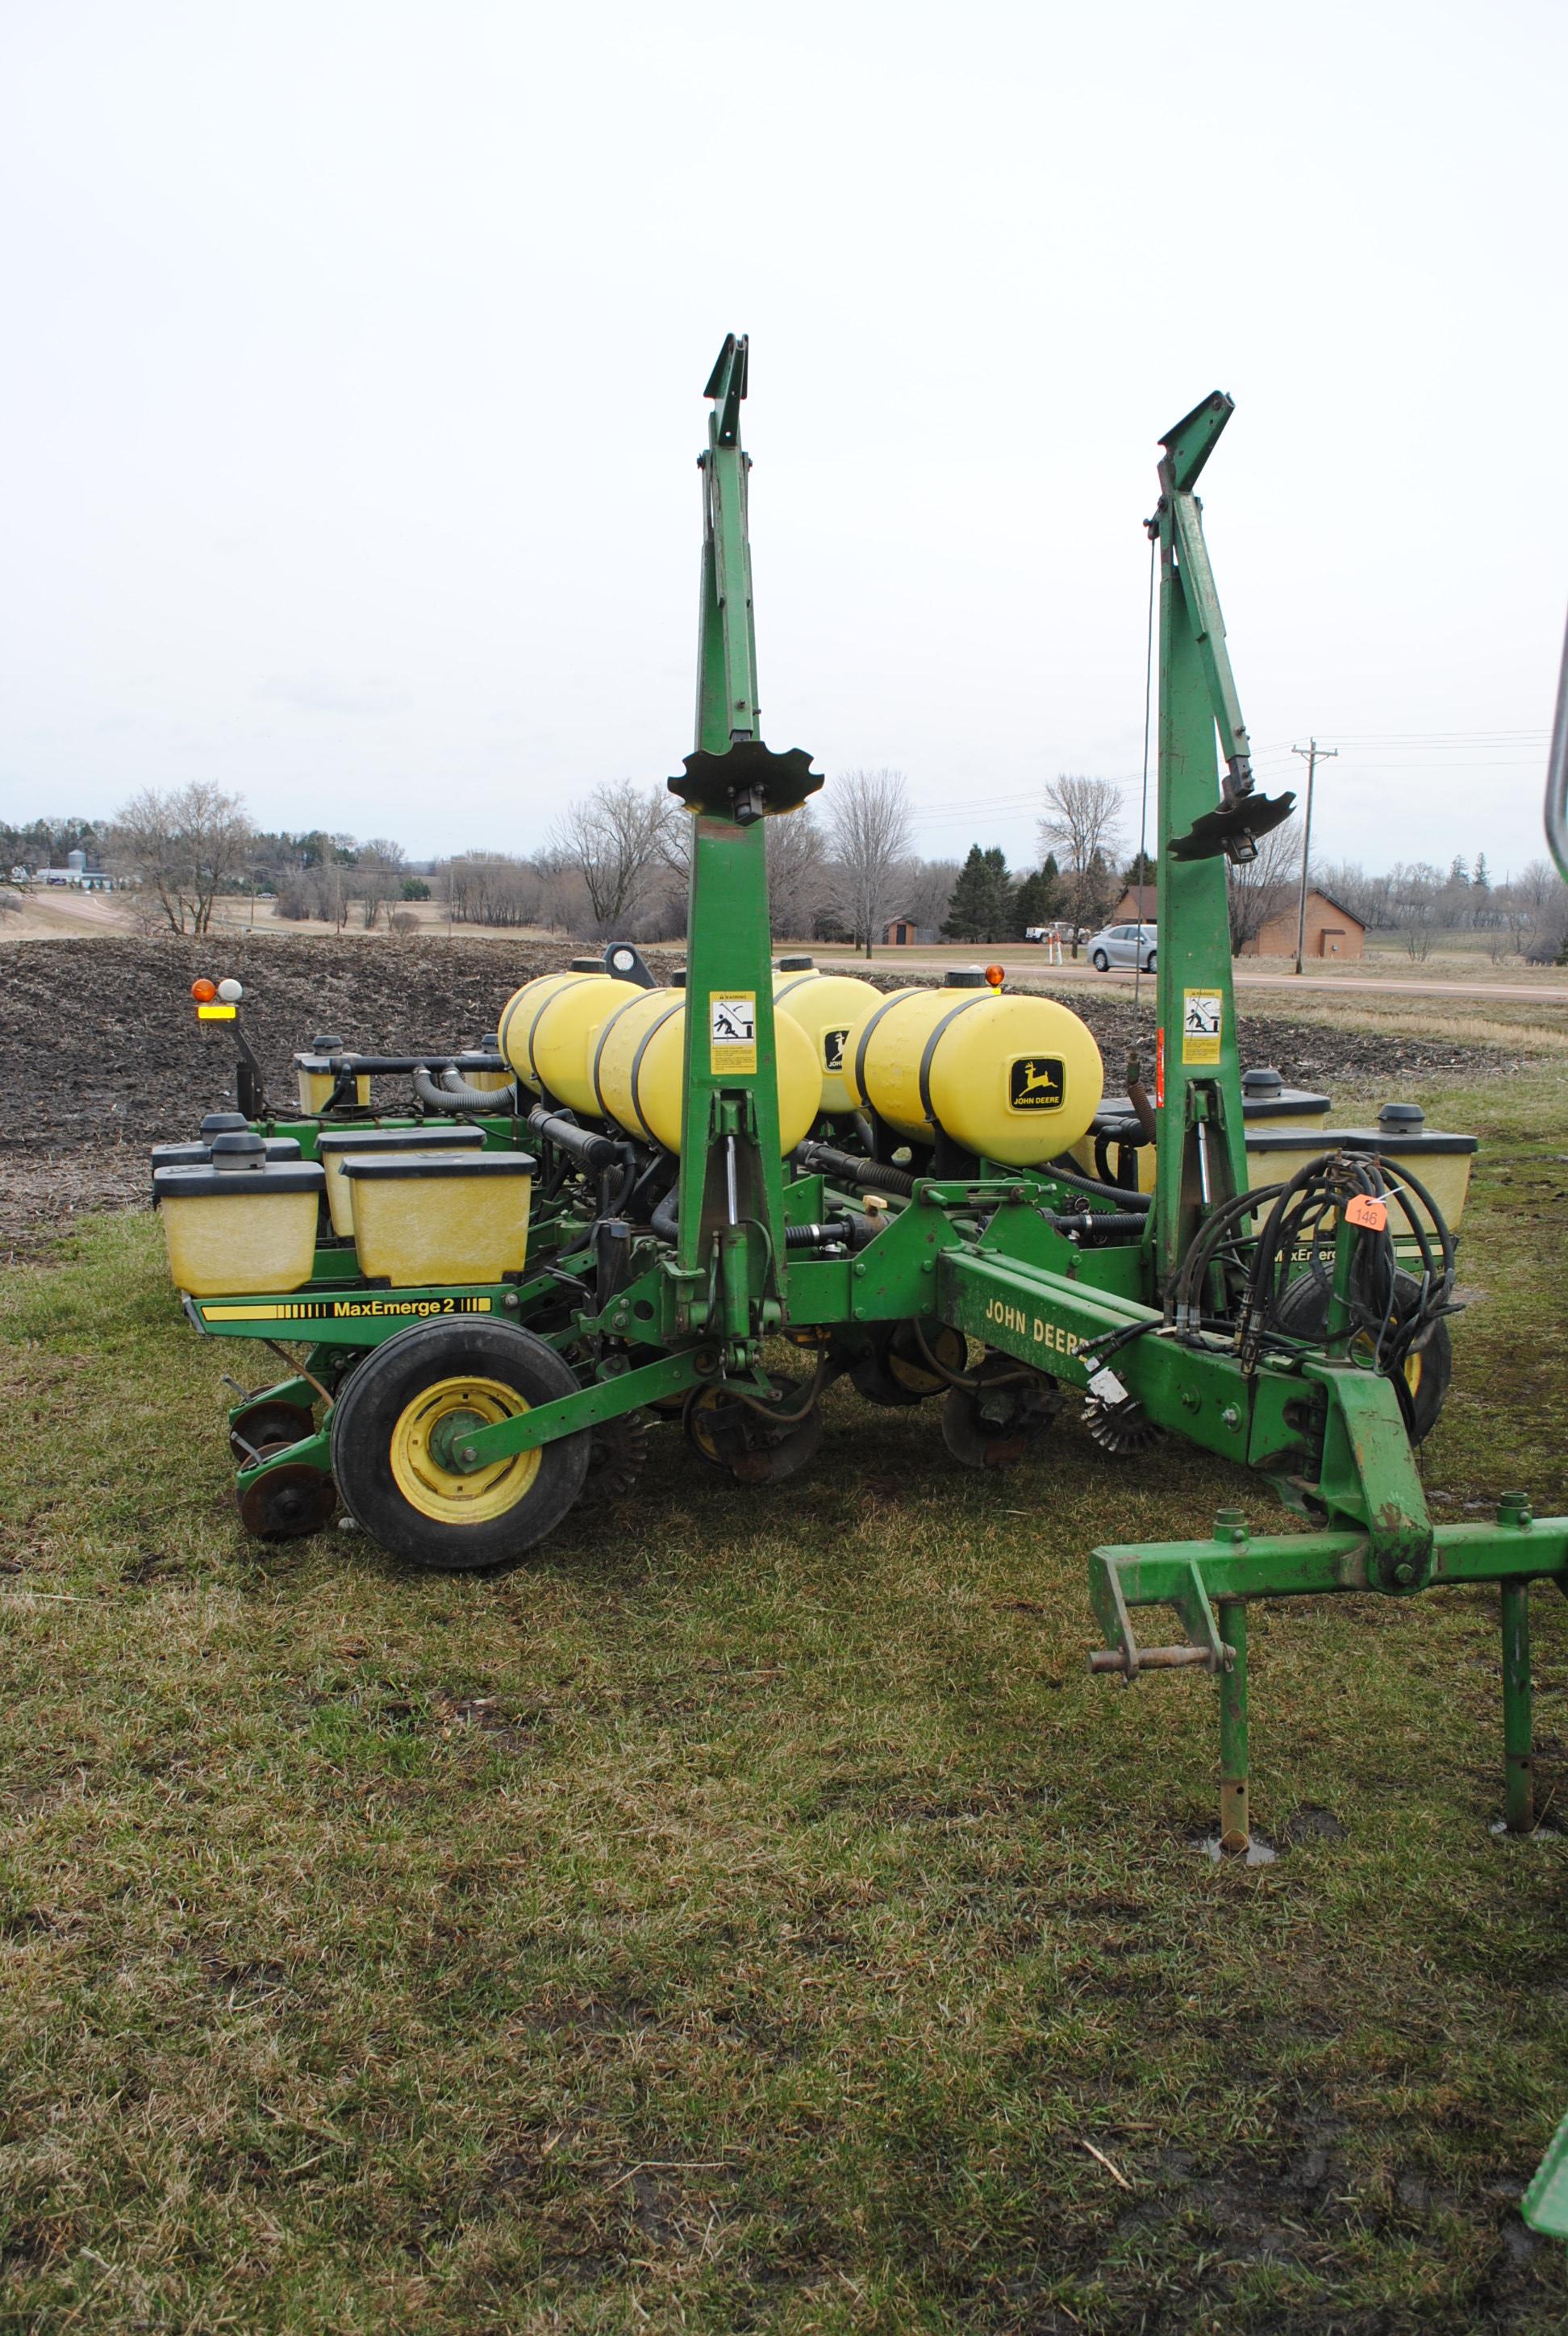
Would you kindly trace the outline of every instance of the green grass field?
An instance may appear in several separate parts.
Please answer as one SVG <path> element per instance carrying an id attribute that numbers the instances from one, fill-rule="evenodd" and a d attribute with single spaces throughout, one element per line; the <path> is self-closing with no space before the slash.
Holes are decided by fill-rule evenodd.
<path id="1" fill-rule="evenodd" d="M 1213 1817 L 1214 1690 L 1203 1679 L 1090 1680 L 1084 1557 L 1095 1541 L 1202 1532 L 1221 1502 L 1278 1517 L 1263 1489 L 1176 1446 L 1115 1465 L 1067 1425 L 1038 1464 L 984 1479 L 949 1461 L 930 1413 L 878 1413 L 840 1387 L 811 1479 L 753 1494 L 701 1473 L 675 1430 L 660 1430 L 640 1494 L 503 1579 L 413 1578 L 350 1533 L 268 1549 L 239 1533 L 223 1453 L 221 1355 L 184 1327 L 147 1217 L 99 1220 L 0 1288 L 7 1455 L 1 1504 L 0 2331 L 1561 2331 L 1568 2307 L 1563 2254 L 1519 2223 L 1516 2197 L 1568 2099 L 1568 1841 L 1500 1839 L 1498 1641 L 1493 1593 L 1277 1606 L 1253 1616 L 1255 1820 L 1284 1853 L 1268 1868 L 1216 1867 L 1193 1845 Z M 1486 1296 L 1456 1325 L 1457 1390 L 1426 1461 L 1438 1515 L 1525 1484 L 1544 1508 L 1568 1501 L 1561 1311 L 1568 1197 L 1568 1079 L 1559 1072 L 1420 1100 L 1487 1136 L 1461 1276 Z M 1544 1590 L 1534 1598 L 1544 1798 L 1568 1739 L 1568 1612 Z"/>

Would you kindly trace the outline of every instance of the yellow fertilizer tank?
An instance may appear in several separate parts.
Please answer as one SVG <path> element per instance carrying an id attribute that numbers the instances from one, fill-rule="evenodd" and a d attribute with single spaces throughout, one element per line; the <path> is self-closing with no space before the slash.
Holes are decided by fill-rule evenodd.
<path id="1" fill-rule="evenodd" d="M 274 1293 L 299 1289 L 312 1274 L 323 1171 L 314 1163 L 269 1160 L 260 1136 L 234 1134 L 216 1137 L 209 1163 L 164 1167 L 154 1177 L 154 1194 L 163 1229 L 171 1280 L 180 1290 L 199 1298 L 237 1292 Z"/>
<path id="2" fill-rule="evenodd" d="M 826 973 L 815 968 L 808 959 L 784 959 L 775 974 L 774 990 L 775 1006 L 806 1030 L 823 1075 L 821 1109 L 833 1115 L 847 1114 L 859 1108 L 864 1099 L 854 1083 L 852 1060 L 845 1054 L 849 1033 L 881 1002 L 882 994 L 868 982 L 851 976 Z"/>
<path id="3" fill-rule="evenodd" d="M 370 1280 L 385 1280 L 396 1287 L 496 1282 L 503 1274 L 521 1272 L 526 1255 L 533 1159 L 520 1153 L 404 1153 L 374 1157 L 352 1154 L 344 1163 L 343 1175 L 352 1190 L 356 1258 L 362 1273 Z"/>
<path id="4" fill-rule="evenodd" d="M 677 1153 L 680 1148 L 686 1013 L 684 994 L 671 989 L 637 991 L 602 1023 L 590 1059 L 594 1116 L 610 1116 L 631 1135 Z M 813 1044 L 798 1023 L 783 1013 L 775 1017 L 775 1056 L 777 1067 L 781 1153 L 789 1153 L 807 1134 L 822 1109 L 823 1081 Z"/>
<path id="5" fill-rule="evenodd" d="M 852 1029 L 847 1044 L 853 1082 L 883 1121 L 912 1142 L 931 1144 L 939 1128 L 969 1152 L 1009 1166 L 1037 1165 L 1071 1148 L 1091 1125 L 1103 1092 L 1103 1065 L 1087 1027 L 1066 1007 L 1047 998 L 997 993 L 982 981 L 953 983 L 940 989 L 905 989 L 885 997 Z"/>
<path id="6" fill-rule="evenodd" d="M 499 1027 L 502 1049 L 519 1078 L 529 1087 L 580 1115 L 602 1117 L 589 1076 L 592 1047 L 601 1024 L 617 1007 L 655 993 L 602 973 L 578 970 L 541 977 L 516 993 L 503 1011 Z"/>

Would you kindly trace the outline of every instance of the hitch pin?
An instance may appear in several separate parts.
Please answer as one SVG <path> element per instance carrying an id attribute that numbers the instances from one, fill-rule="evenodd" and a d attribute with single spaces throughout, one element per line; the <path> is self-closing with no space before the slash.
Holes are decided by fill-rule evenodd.
<path id="1" fill-rule="evenodd" d="M 1211 1658 L 1208 1649 L 1188 1644 L 1162 1647 L 1139 1647 L 1136 1659 L 1136 1669 L 1175 1668 L 1209 1664 Z M 1125 1672 L 1128 1667 L 1125 1652 L 1121 1649 L 1106 1648 L 1091 1650 L 1089 1657 L 1090 1673 Z"/>

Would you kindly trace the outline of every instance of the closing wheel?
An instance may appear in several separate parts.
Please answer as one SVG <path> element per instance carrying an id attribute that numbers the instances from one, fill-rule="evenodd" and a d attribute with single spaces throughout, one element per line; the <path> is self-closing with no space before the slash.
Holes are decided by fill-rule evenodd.
<path id="1" fill-rule="evenodd" d="M 577 1392 L 579 1384 L 565 1362 L 538 1338 L 514 1326 L 443 1319 L 398 1333 L 373 1352 L 353 1373 L 331 1416 L 334 1471 L 344 1504 L 369 1535 L 389 1552 L 424 1568 L 446 1572 L 487 1567 L 515 1560 L 552 1531 L 577 1501 L 586 1477 L 591 1436 L 586 1430 L 470 1470 L 459 1465 L 459 1445 L 463 1436 Z"/>
<path id="2" fill-rule="evenodd" d="M 229 1420 L 229 1443 L 238 1465 L 252 1466 L 258 1455 L 272 1445 L 294 1444 L 313 1435 L 315 1425 L 313 1415 L 308 1406 L 262 1396 L 237 1411 Z"/>
<path id="3" fill-rule="evenodd" d="M 819 1402 L 811 1400 L 802 1415 L 803 1386 L 770 1372 L 770 1383 L 777 1391 L 784 1419 L 767 1416 L 759 1404 L 720 1386 L 693 1388 L 686 1402 L 684 1426 L 692 1447 L 710 1466 L 750 1486 L 783 1481 L 804 1467 L 820 1448 L 824 1426 Z"/>
<path id="4" fill-rule="evenodd" d="M 1054 1384 L 1000 1354 L 988 1354 L 972 1387 L 950 1388 L 941 1407 L 942 1436 L 950 1454 L 966 1465 L 980 1468 L 1013 1465 L 1027 1457 L 1042 1434 L 1051 1426 L 1058 1402 Z"/>
<path id="5" fill-rule="evenodd" d="M 338 1504 L 333 1476 L 325 1470 L 301 1463 L 285 1463 L 258 1475 L 236 1494 L 241 1521 L 247 1531 L 261 1539 L 280 1540 L 308 1536 L 326 1528 L 332 1521 Z M 264 1458 L 287 1450 L 297 1436 L 254 1448 L 256 1457 Z M 252 1455 L 248 1452 L 244 1456 L 248 1465 Z"/>

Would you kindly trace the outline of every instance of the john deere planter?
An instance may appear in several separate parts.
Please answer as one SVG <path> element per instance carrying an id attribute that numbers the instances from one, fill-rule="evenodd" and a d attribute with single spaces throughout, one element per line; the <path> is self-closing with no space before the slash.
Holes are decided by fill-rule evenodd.
<path id="1" fill-rule="evenodd" d="M 1092 1666 L 1122 1679 L 1195 1668 L 1217 1681 L 1224 1844 L 1247 1842 L 1247 1610 L 1251 1599 L 1368 1590 L 1400 1598 L 1453 1582 L 1500 1584 L 1508 1825 L 1532 1823 L 1528 1586 L 1568 1580 L 1568 1519 L 1538 1520 L 1518 1493 L 1489 1522 L 1433 1527 L 1414 1460 L 1448 1387 L 1455 1242 L 1473 1144 L 1397 1108 L 1368 1128 L 1329 1130 L 1327 1101 L 1240 1069 L 1231 977 L 1226 873 L 1291 806 L 1257 792 L 1193 486 L 1232 409 L 1216 394 L 1167 434 L 1154 521 L 1160 569 L 1157 1056 L 1112 1104 L 1096 1043 L 1070 1009 L 978 973 L 895 993 L 769 954 L 766 834 L 823 785 L 805 752 L 765 745 L 759 724 L 741 413 L 747 345 L 728 338 L 708 383 L 696 742 L 670 786 L 690 818 L 689 958 L 681 987 L 658 988 L 629 944 L 527 984 L 502 1006 L 495 1037 L 472 1052 L 360 1056 L 322 1033 L 297 1056 L 299 1109 L 273 1114 L 231 998 L 245 1118 L 154 1175 L 173 1276 L 202 1335 L 298 1345 L 302 1360 L 230 1414 L 242 1516 L 260 1534 L 315 1531 L 340 1502 L 382 1545 L 422 1567 L 479 1568 L 519 1559 L 585 1498 L 632 1483 L 650 1428 L 680 1422 L 697 1458 L 750 1485 L 787 1478 L 816 1451 L 823 1392 L 840 1373 L 881 1403 L 938 1402 L 947 1446 L 960 1464 L 1001 1466 L 1038 1450 L 1068 1402 L 1111 1457 L 1173 1435 L 1268 1478 L 1292 1515 L 1288 1530 L 1255 1537 L 1228 1511 L 1207 1540 L 1098 1548 L 1089 1559 L 1090 1598 L 1105 1638 Z M 1180 1628 L 1151 1646 L 1137 1634 L 1148 1607 L 1172 1609 Z M 787 1339 L 813 1366 L 786 1379 L 769 1367 Z"/>

